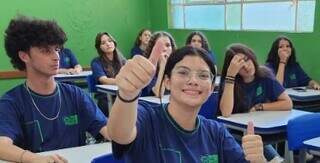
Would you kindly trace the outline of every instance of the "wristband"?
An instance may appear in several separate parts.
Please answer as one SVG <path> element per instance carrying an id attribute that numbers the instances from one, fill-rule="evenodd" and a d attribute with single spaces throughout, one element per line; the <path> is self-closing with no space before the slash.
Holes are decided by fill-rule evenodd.
<path id="1" fill-rule="evenodd" d="M 225 83 L 234 84 L 235 82 L 234 78 L 233 80 L 229 79 L 225 79 Z"/>
<path id="2" fill-rule="evenodd" d="M 228 79 L 232 79 L 235 80 L 235 77 L 233 76 L 228 76 L 228 75 L 224 78 Z"/>
<path id="3" fill-rule="evenodd" d="M 135 97 L 134 98 L 129 100 L 125 99 L 124 98 L 120 96 L 119 92 L 118 90 L 116 94 L 118 98 L 122 101 L 126 103 L 131 103 L 135 101 L 139 98 L 140 94 L 140 93 Z"/>
<path id="4" fill-rule="evenodd" d="M 260 103 L 258 105 L 257 103 L 254 107 L 256 111 L 263 111 L 264 110 L 263 105 L 264 104 Z"/>

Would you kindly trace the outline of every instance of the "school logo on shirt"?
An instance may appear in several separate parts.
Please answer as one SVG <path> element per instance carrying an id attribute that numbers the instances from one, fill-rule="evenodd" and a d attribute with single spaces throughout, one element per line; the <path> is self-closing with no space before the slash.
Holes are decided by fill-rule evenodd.
<path id="1" fill-rule="evenodd" d="M 262 93 L 262 89 L 261 85 L 259 85 L 256 90 L 256 96 L 260 96 Z"/>
<path id="2" fill-rule="evenodd" d="M 70 58 L 68 57 L 67 56 L 64 60 L 65 63 L 68 64 L 70 63 Z"/>
<path id="3" fill-rule="evenodd" d="M 211 155 L 209 155 L 201 156 L 201 163 L 218 163 L 218 156 L 215 154 Z"/>
<path id="4" fill-rule="evenodd" d="M 292 74 L 289 76 L 290 80 L 296 80 L 296 75 L 294 74 Z"/>
<path id="5" fill-rule="evenodd" d="M 71 126 L 79 124 L 78 123 L 78 115 L 73 115 L 65 117 L 64 118 L 64 122 L 66 126 Z"/>

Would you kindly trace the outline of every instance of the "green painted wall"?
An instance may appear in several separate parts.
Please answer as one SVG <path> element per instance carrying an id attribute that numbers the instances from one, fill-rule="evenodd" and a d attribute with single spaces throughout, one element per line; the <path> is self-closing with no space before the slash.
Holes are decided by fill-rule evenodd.
<path id="1" fill-rule="evenodd" d="M 183 46 L 187 34 L 192 30 L 182 30 L 168 29 L 167 16 L 167 0 L 89 0 L 80 0 L 76 1 L 68 0 L 44 0 L 40 1 L 36 0 L 13 0 L 1 2 L 0 11 L 1 16 L 0 23 L 0 30 L 2 33 L 0 36 L 0 44 L 3 45 L 3 33 L 8 24 L 9 20 L 16 15 L 19 14 L 43 18 L 54 19 L 63 27 L 67 34 L 69 39 L 65 46 L 71 48 L 76 54 L 81 64 L 88 67 L 91 59 L 96 55 L 94 47 L 94 39 L 97 32 L 102 31 L 107 31 L 114 35 L 118 42 L 119 48 L 127 57 L 131 47 L 138 31 L 144 27 L 151 27 L 154 31 L 159 30 L 165 30 L 170 32 L 175 38 L 178 46 Z M 285 34 L 291 38 L 297 50 L 297 58 L 309 75 L 316 80 L 320 80 L 320 72 L 317 64 L 320 60 L 320 40 L 320 4 L 317 0 L 316 8 L 315 25 L 315 29 L 313 33 L 291 33 L 269 32 L 208 31 L 203 31 L 207 36 L 217 56 L 219 69 L 221 69 L 225 47 L 231 43 L 239 42 L 247 44 L 254 49 L 257 54 L 260 63 L 264 63 L 268 51 L 274 38 L 280 34 Z M 10 62 L 4 51 L 3 46 L 0 46 L 0 71 L 12 70 Z M 20 80 L 0 80 L 0 95 L 17 84 L 23 82 Z"/>
<path id="2" fill-rule="evenodd" d="M 96 56 L 96 51 L 94 47 L 94 42 L 97 32 L 106 31 L 112 34 L 118 42 L 118 47 L 127 57 L 135 39 L 136 35 L 141 28 L 150 27 L 149 5 L 149 0 L 75 0 L 26 0 L 11 0 L 9 1 L 3 1 L 0 6 L 0 29 L 1 33 L 0 38 L 0 71 L 14 70 L 12 69 L 9 59 L 6 55 L 3 45 L 3 34 L 9 22 L 9 20 L 19 14 L 41 18 L 50 19 L 55 19 L 63 28 L 67 34 L 68 40 L 65 46 L 71 48 L 77 56 L 78 59 L 81 65 L 85 66 L 89 66 L 92 58 Z M 0 95 L 22 81 L 20 80 L 0 80 Z"/>
<path id="3" fill-rule="evenodd" d="M 203 31 L 208 38 L 210 43 L 214 50 L 217 55 L 218 61 L 218 66 L 219 70 L 221 70 L 224 58 L 225 48 L 231 43 L 244 43 L 253 48 L 257 55 L 260 63 L 264 64 L 268 52 L 274 39 L 279 35 L 282 34 L 286 35 L 291 38 L 295 47 L 297 51 L 297 56 L 298 60 L 302 65 L 304 69 L 313 79 L 320 80 L 320 66 L 317 64 L 320 60 L 320 1 L 316 2 L 315 28 L 313 33 L 292 33 L 270 32 L 253 32 L 231 31 Z M 186 30 L 168 29 L 167 12 L 167 0 L 150 0 L 150 11 L 152 11 L 150 14 L 152 28 L 155 32 L 155 30 L 166 30 L 172 34 L 177 42 L 178 46 L 184 45 L 186 37 L 191 30 Z"/>

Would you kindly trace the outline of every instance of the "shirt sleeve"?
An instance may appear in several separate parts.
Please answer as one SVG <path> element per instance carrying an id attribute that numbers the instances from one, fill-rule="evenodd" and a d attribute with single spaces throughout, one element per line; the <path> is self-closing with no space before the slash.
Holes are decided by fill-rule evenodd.
<path id="1" fill-rule="evenodd" d="M 19 115 L 19 111 L 16 106 L 18 102 L 11 98 L 5 95 L 5 96 L 0 99 L 0 136 L 3 136 L 8 137 L 13 140 L 15 144 L 21 141 L 23 136 L 23 132 L 21 127 Z"/>
<path id="2" fill-rule="evenodd" d="M 311 80 L 311 79 L 305 72 L 300 65 L 301 64 L 297 64 L 296 68 L 296 72 L 298 81 L 298 85 L 301 86 L 307 86 Z"/>
<path id="3" fill-rule="evenodd" d="M 92 74 L 96 82 L 96 83 L 100 83 L 98 79 L 103 76 L 107 76 L 107 75 L 104 70 L 103 67 L 98 58 L 95 58 L 91 63 Z"/>
<path id="4" fill-rule="evenodd" d="M 84 92 L 79 88 L 77 88 L 78 100 L 78 107 L 82 108 L 81 109 L 80 116 L 80 120 L 84 129 L 90 133 L 91 133 L 91 135 L 95 136 L 98 134 L 102 127 L 106 125 L 107 121 L 107 119 L 101 111 L 97 106 L 94 101 L 90 98 L 88 94 Z"/>
<path id="5" fill-rule="evenodd" d="M 272 89 L 268 89 L 266 90 L 271 91 L 270 93 L 269 91 L 269 96 L 271 96 L 267 99 L 270 99 L 272 101 L 276 101 L 281 94 L 285 91 L 284 87 L 274 78 L 269 78 L 267 88 L 271 88 Z"/>
<path id="6" fill-rule="evenodd" d="M 77 65 L 79 64 L 77 58 L 76 58 L 74 53 L 69 49 L 66 49 L 68 54 L 69 54 L 70 59 L 70 63 L 73 68 Z"/>
<path id="7" fill-rule="evenodd" d="M 265 65 L 266 67 L 270 69 L 273 74 L 276 75 L 275 69 L 273 68 L 272 64 L 267 62 Z"/>

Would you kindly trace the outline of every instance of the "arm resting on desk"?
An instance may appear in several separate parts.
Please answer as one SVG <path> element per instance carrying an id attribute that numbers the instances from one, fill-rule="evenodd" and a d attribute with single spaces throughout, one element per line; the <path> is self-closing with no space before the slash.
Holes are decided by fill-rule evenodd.
<path id="1" fill-rule="evenodd" d="M 284 93 L 281 93 L 277 100 L 277 101 L 266 103 L 261 104 L 263 105 L 263 110 L 270 111 L 282 111 L 291 110 L 293 106 L 292 101 L 286 92 L 282 92 Z M 254 108 L 250 109 L 253 110 L 254 110 Z"/>
<path id="2" fill-rule="evenodd" d="M 14 145 L 12 139 L 11 139 L 8 137 L 1 136 L 0 139 L 0 146 L 3 148 L 0 148 L 0 159 L 3 160 L 22 163 L 37 162 L 37 163 L 48 162 L 51 160 L 55 162 L 64 163 L 65 163 L 68 161 L 66 160 L 60 156 L 56 155 L 46 156 L 41 156 L 37 154 L 25 150 L 19 147 Z"/>
<path id="3" fill-rule="evenodd" d="M 318 84 L 315 80 L 311 80 L 309 83 L 309 86 L 314 89 L 319 90 L 320 90 L 320 87 L 319 82 Z"/>
<path id="4" fill-rule="evenodd" d="M 80 74 L 78 73 L 82 72 L 82 68 L 80 64 L 77 65 L 73 68 L 60 68 L 58 71 L 59 74 Z"/>
<path id="5" fill-rule="evenodd" d="M 109 78 L 106 76 L 102 76 L 98 79 L 101 84 L 115 85 L 116 83 L 115 78 Z"/>

